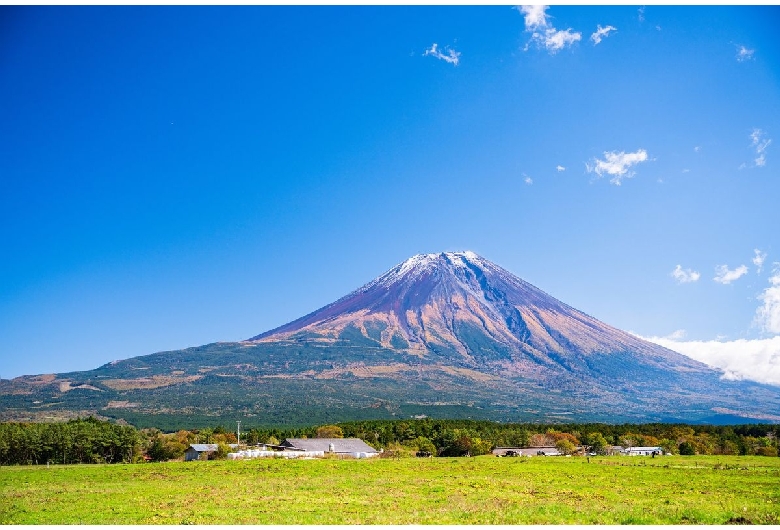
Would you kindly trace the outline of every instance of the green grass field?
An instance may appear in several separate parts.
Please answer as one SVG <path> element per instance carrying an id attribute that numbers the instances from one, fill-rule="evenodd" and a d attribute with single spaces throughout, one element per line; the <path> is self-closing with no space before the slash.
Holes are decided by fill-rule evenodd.
<path id="1" fill-rule="evenodd" d="M 469 524 L 723 524 L 730 521 L 780 524 L 780 458 L 724 456 L 613 457 L 569 458 L 557 457 L 505 458 L 485 457 L 467 458 L 281 461 L 277 460 L 174 462 L 157 464 L 0 467 L 0 524 L 15 524 Z"/>

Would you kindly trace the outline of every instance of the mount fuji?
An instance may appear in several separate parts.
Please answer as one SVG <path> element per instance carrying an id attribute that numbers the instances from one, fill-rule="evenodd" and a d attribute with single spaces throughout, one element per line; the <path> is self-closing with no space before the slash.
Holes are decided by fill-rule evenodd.
<path id="1" fill-rule="evenodd" d="M 511 421 L 565 422 L 584 421 L 751 423 L 757 421 L 780 422 L 780 388 L 750 382 L 725 380 L 719 370 L 610 326 L 558 300 L 477 254 L 469 251 L 414 255 L 354 292 L 297 320 L 237 343 L 221 343 L 116 361 L 91 371 L 30 376 L 0 382 L 0 419 L 44 419 L 61 415 L 91 413 L 142 424 L 163 418 L 256 418 L 256 423 L 283 424 L 415 416 L 478 418 Z"/>

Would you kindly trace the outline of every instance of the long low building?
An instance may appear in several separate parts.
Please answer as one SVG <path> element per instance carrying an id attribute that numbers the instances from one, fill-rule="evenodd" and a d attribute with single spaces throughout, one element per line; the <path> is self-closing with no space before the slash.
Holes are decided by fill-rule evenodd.
<path id="1" fill-rule="evenodd" d="M 338 455 L 343 457 L 360 458 L 370 458 L 379 455 L 377 451 L 358 438 L 292 438 L 284 440 L 279 446 L 270 446 L 275 450 L 270 450 L 268 445 L 256 448 L 251 448 L 227 454 L 228 459 L 233 460 L 261 458 L 275 458 L 296 459 L 321 458 L 328 454 Z"/>
<path id="2" fill-rule="evenodd" d="M 637 447 L 630 447 L 625 449 L 623 453 L 629 456 L 646 456 L 665 455 L 664 451 L 661 447 L 657 446 L 651 447 L 650 446 L 646 447 L 639 446 Z"/>
<path id="3" fill-rule="evenodd" d="M 563 456 L 556 447 L 534 447 L 528 448 L 506 447 L 497 447 L 491 452 L 496 456 L 500 457 L 507 456 Z"/>
<path id="4" fill-rule="evenodd" d="M 366 458 L 375 456 L 379 454 L 375 449 L 368 445 L 363 440 L 356 438 L 287 438 L 280 445 L 287 451 L 321 451 L 324 453 L 352 456 L 358 458 Z"/>
<path id="5" fill-rule="evenodd" d="M 296 459 L 307 459 L 324 457 L 324 451 L 273 451 L 257 449 L 248 449 L 236 452 L 228 453 L 227 458 L 230 460 L 236 460 L 260 458 L 273 458 Z"/>

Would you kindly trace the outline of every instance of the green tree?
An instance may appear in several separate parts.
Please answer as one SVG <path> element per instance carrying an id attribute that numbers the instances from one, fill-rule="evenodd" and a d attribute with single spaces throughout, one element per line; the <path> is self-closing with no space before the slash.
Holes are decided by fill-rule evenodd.
<path id="1" fill-rule="evenodd" d="M 561 453 L 565 455 L 571 455 L 576 451 L 576 447 L 572 441 L 568 439 L 564 438 L 557 441 L 555 445 L 556 449 Z"/>
<path id="2" fill-rule="evenodd" d="M 421 436 L 413 440 L 413 445 L 417 451 L 423 451 L 428 452 L 432 455 L 437 455 L 437 449 L 431 440 L 425 437 Z"/>
<path id="3" fill-rule="evenodd" d="M 690 442 L 686 441 L 679 444 L 678 449 L 680 455 L 695 455 L 696 453 L 694 444 Z"/>
<path id="4" fill-rule="evenodd" d="M 164 438 L 161 436 L 155 436 L 146 452 L 147 456 L 154 462 L 159 462 L 171 460 L 175 456 L 172 450 L 165 442 Z"/>
<path id="5" fill-rule="evenodd" d="M 605 454 L 608 445 L 606 440 L 603 435 L 599 432 L 589 433 L 587 440 L 587 444 L 589 447 L 590 452 L 601 454 Z"/>
<path id="6" fill-rule="evenodd" d="M 662 448 L 666 454 L 678 454 L 679 450 L 679 444 L 674 440 L 667 438 L 659 440 L 658 446 Z"/>
<path id="7" fill-rule="evenodd" d="M 213 458 L 219 460 L 223 460 L 227 458 L 228 453 L 232 452 L 232 450 L 228 444 L 220 442 L 218 445 L 217 451 L 214 453 Z"/>

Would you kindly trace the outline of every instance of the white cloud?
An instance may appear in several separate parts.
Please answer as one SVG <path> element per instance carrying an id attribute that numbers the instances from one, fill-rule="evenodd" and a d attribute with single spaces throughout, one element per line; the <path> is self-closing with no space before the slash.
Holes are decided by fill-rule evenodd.
<path id="1" fill-rule="evenodd" d="M 755 128 L 750 135 L 751 141 L 751 145 L 755 150 L 757 156 L 754 161 L 756 167 L 763 167 L 766 163 L 766 150 L 773 140 L 767 139 L 765 134 L 761 129 Z"/>
<path id="2" fill-rule="evenodd" d="M 755 323 L 765 332 L 778 334 L 780 331 L 780 263 L 775 263 L 775 268 L 772 275 L 769 280 L 770 286 L 765 289 L 758 297 L 764 304 L 757 309 L 755 319 Z"/>
<path id="3" fill-rule="evenodd" d="M 634 176 L 635 172 L 628 170 L 637 164 L 649 160 L 645 149 L 640 149 L 634 153 L 616 152 L 604 152 L 604 160 L 594 159 L 592 164 L 586 164 L 587 173 L 595 172 L 600 178 L 605 174 L 612 176 L 610 182 L 619 186 L 624 178 L 630 178 Z"/>
<path id="4" fill-rule="evenodd" d="M 556 170 L 559 172 L 562 172 L 566 170 L 567 169 L 563 166 L 560 165 L 556 166 Z"/>
<path id="5" fill-rule="evenodd" d="M 752 260 L 753 264 L 757 267 L 757 273 L 761 272 L 765 260 L 767 256 L 767 252 L 763 252 L 758 249 L 754 249 L 755 256 Z"/>
<path id="6" fill-rule="evenodd" d="M 668 340 L 681 340 L 685 338 L 687 334 L 686 330 L 682 329 L 678 329 L 672 333 L 662 338 L 664 338 Z"/>
<path id="7" fill-rule="evenodd" d="M 548 26 L 546 10 L 550 7 L 545 5 L 524 5 L 515 7 L 524 15 L 526 31 L 533 31 L 539 28 L 544 28 Z"/>
<path id="8" fill-rule="evenodd" d="M 727 342 L 715 341 L 683 341 L 667 337 L 652 337 L 644 339 L 675 351 L 716 368 L 723 370 L 723 379 L 739 380 L 744 379 L 769 384 L 780 385 L 780 336 L 767 339 L 748 340 L 742 339 Z"/>
<path id="9" fill-rule="evenodd" d="M 423 56 L 432 56 L 438 59 L 443 60 L 448 63 L 458 66 L 461 54 L 461 53 L 456 51 L 452 49 L 448 46 L 446 46 L 443 54 L 440 50 L 439 52 L 437 43 L 433 43 L 430 49 L 425 50 Z"/>
<path id="10" fill-rule="evenodd" d="M 695 146 L 694 149 L 695 152 L 698 153 L 701 151 L 701 146 Z"/>
<path id="11" fill-rule="evenodd" d="M 754 54 L 755 50 L 746 48 L 745 46 L 739 45 L 737 47 L 737 52 L 736 57 L 739 62 L 743 62 L 743 61 L 752 59 Z"/>
<path id="12" fill-rule="evenodd" d="M 728 269 L 727 265 L 718 265 L 716 268 L 716 276 L 712 279 L 715 281 L 722 284 L 729 284 L 746 274 L 748 270 L 747 266 L 743 265 L 738 266 L 736 269 L 732 270 Z"/>
<path id="13" fill-rule="evenodd" d="M 524 179 L 524 183 L 528 185 L 532 185 L 533 183 L 533 179 L 530 177 L 524 174 L 523 173 Z"/>
<path id="14" fill-rule="evenodd" d="M 698 281 L 700 277 L 700 273 L 691 269 L 683 269 L 679 263 L 671 273 L 671 275 L 679 284 L 685 283 L 689 283 Z"/>
<path id="15" fill-rule="evenodd" d="M 566 46 L 570 46 L 576 42 L 581 40 L 581 33 L 573 31 L 571 28 L 564 30 L 558 30 L 550 24 L 546 12 L 549 6 L 539 5 L 530 6 L 524 5 L 516 8 L 524 15 L 525 31 L 532 33 L 531 41 L 536 43 L 547 50 L 550 54 L 555 54 Z M 530 41 L 524 48 L 526 52 L 530 46 Z"/>
<path id="16" fill-rule="evenodd" d="M 553 55 L 565 47 L 573 44 L 576 42 L 581 40 L 581 33 L 572 31 L 570 28 L 565 30 L 557 30 L 554 28 L 550 28 L 545 31 L 544 36 L 536 32 L 533 37 L 543 44 L 544 47 Z"/>
<path id="17" fill-rule="evenodd" d="M 646 6 L 641 6 L 638 10 L 638 18 L 639 22 L 643 22 L 645 19 L 644 15 L 645 7 Z"/>
<path id="18" fill-rule="evenodd" d="M 600 43 L 602 39 L 608 37 L 611 31 L 617 31 L 617 28 L 610 25 L 602 28 L 602 26 L 598 24 L 597 31 L 592 34 L 590 38 L 594 41 L 594 46 Z"/>

